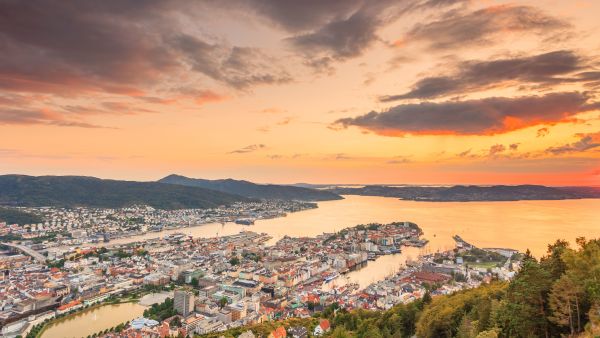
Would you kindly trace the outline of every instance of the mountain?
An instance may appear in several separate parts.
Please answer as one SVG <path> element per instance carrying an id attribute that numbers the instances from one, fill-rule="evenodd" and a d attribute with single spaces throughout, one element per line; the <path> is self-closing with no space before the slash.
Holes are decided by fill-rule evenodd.
<path id="1" fill-rule="evenodd" d="M 291 200 L 320 201 L 342 199 L 342 197 L 332 192 L 293 186 L 266 184 L 256 184 L 248 181 L 228 179 L 214 180 L 196 179 L 178 175 L 170 175 L 158 181 L 158 182 L 178 185 L 207 188 L 223 192 L 235 194 L 251 198 Z"/>
<path id="2" fill-rule="evenodd" d="M 71 176 L 46 176 L 4 175 L 0 178 L 0 205 L 73 207 L 80 206 L 91 207 L 114 208 L 143 204 L 162 209 L 203 208 L 208 208 L 231 204 L 235 202 L 250 200 L 245 197 L 197 187 L 180 186 L 155 182 L 142 182 L 98 179 L 93 177 Z"/>
<path id="3" fill-rule="evenodd" d="M 449 187 L 413 186 L 390 186 L 372 185 L 358 188 L 338 187 L 328 190 L 339 194 L 392 197 L 408 200 L 441 201 L 504 201 L 527 200 L 554 200 L 588 198 L 596 198 L 600 197 L 600 189 L 587 187 L 567 187 L 563 188 L 557 187 L 550 187 L 538 185 L 524 185 L 508 186 L 504 185 L 486 186 L 477 186 L 471 185 L 467 186 L 459 185 Z"/>

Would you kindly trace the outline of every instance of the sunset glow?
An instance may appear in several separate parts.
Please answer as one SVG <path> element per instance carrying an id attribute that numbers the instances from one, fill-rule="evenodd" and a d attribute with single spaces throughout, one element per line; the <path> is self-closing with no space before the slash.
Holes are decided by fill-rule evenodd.
<path id="1" fill-rule="evenodd" d="M 430 0 L 412 1 L 275 1 L 261 0 L 199 1 L 79 1 L 74 3 L 41 1 L 4 1 L 0 2 L 0 174 L 77 175 L 136 180 L 156 180 L 171 173 L 210 179 L 231 177 L 269 183 L 496 184 L 600 185 L 600 20 L 600 2 L 593 0 L 561 1 Z"/>

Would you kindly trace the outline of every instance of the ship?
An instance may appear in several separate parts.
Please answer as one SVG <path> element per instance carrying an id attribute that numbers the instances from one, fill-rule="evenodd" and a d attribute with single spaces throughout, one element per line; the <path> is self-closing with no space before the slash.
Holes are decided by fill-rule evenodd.
<path id="1" fill-rule="evenodd" d="M 255 221 L 254 219 L 248 218 L 239 218 L 241 219 L 236 219 L 235 222 L 236 224 L 247 225 L 253 225 Z"/>

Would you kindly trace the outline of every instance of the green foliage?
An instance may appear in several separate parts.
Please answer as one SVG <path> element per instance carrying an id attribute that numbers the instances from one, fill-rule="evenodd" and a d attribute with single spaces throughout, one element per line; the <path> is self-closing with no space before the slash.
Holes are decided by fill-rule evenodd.
<path id="1" fill-rule="evenodd" d="M 489 309 L 492 301 L 502 299 L 506 291 L 507 283 L 494 283 L 477 288 L 463 291 L 447 296 L 441 296 L 434 298 L 430 304 L 426 306 L 420 315 L 416 327 L 417 336 L 422 337 L 453 337 L 457 335 L 460 327 L 466 325 L 475 326 L 477 330 L 487 329 L 487 323 L 489 316 Z M 480 326 L 479 321 L 483 322 Z"/>
<path id="2" fill-rule="evenodd" d="M 31 213 L 12 208 L 0 207 L 0 222 L 5 222 L 8 224 L 17 224 L 21 225 L 28 224 L 35 224 L 40 223 L 44 220 L 38 215 Z"/>
<path id="3" fill-rule="evenodd" d="M 154 304 L 149 308 L 144 311 L 143 315 L 147 318 L 153 319 L 158 321 L 162 321 L 177 314 L 177 313 L 173 306 L 173 299 L 168 298 L 162 303 L 158 304 Z"/>

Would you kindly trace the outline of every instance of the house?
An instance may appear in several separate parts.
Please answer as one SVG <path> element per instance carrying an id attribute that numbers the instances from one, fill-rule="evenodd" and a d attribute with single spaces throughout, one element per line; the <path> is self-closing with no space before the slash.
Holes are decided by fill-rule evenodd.
<path id="1" fill-rule="evenodd" d="M 246 331 L 239 335 L 238 338 L 256 338 L 256 337 L 253 333 L 253 332 L 249 330 L 247 331 Z"/>
<path id="2" fill-rule="evenodd" d="M 305 327 L 301 326 L 295 326 L 297 327 L 292 327 L 287 330 L 288 334 L 291 338 L 307 338 L 308 336 L 308 331 Z"/>
<path id="3" fill-rule="evenodd" d="M 320 321 L 319 325 L 316 326 L 314 331 L 314 335 L 316 336 L 320 336 L 329 331 L 330 329 L 330 324 L 329 320 L 325 319 L 324 319 Z"/>
<path id="4" fill-rule="evenodd" d="M 282 326 L 280 326 L 269 334 L 268 338 L 285 338 L 287 337 L 287 333 L 284 327 Z"/>

